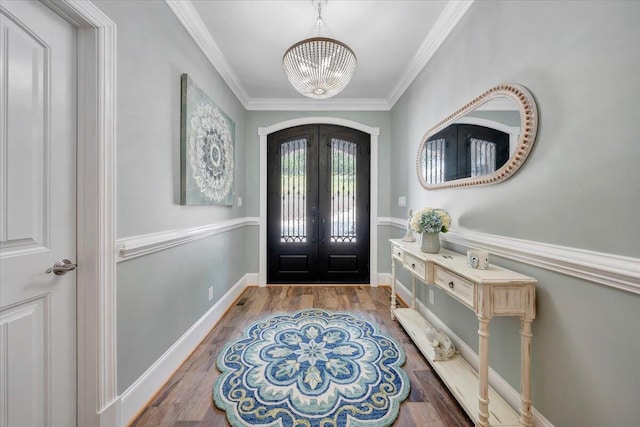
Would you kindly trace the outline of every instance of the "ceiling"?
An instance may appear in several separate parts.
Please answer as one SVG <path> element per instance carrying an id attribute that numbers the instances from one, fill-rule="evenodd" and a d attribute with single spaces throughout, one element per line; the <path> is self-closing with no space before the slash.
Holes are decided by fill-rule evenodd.
<path id="1" fill-rule="evenodd" d="M 244 106 L 250 110 L 292 110 L 296 109 L 319 110 L 389 110 L 434 53 L 470 5 L 472 1 L 419 0 L 329 0 L 323 8 L 322 15 L 333 37 L 349 45 L 358 58 L 357 69 L 350 83 L 341 93 L 327 100 L 314 100 L 297 93 L 289 83 L 282 67 L 282 55 L 293 44 L 303 39 L 316 35 L 313 30 L 317 12 L 310 0 L 165 0 Z"/>

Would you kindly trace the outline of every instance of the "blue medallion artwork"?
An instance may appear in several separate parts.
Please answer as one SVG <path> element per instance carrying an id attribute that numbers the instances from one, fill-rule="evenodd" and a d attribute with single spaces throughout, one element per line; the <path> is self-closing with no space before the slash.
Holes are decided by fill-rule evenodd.
<path id="1" fill-rule="evenodd" d="M 348 426 L 390 426 L 397 418 L 400 404 L 408 396 L 410 384 L 406 374 L 400 367 L 405 361 L 404 351 L 393 339 L 379 332 L 375 325 L 348 313 L 334 313 L 316 309 L 309 309 L 290 314 L 273 315 L 250 326 L 239 340 L 228 343 L 218 356 L 217 365 L 222 374 L 216 381 L 213 394 L 216 406 L 225 411 L 232 426 Z"/>
<path id="2" fill-rule="evenodd" d="M 235 124 L 187 74 L 182 74 L 181 80 L 181 205 L 223 205 L 232 206 L 234 199 L 234 144 Z"/>

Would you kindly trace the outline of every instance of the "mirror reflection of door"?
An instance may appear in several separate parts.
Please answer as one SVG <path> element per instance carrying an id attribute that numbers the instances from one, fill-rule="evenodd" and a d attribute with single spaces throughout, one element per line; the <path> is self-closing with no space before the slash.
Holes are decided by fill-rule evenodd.
<path id="1" fill-rule="evenodd" d="M 424 152 L 423 175 L 427 184 L 434 184 L 464 178 L 473 177 L 491 174 L 505 164 L 509 157 L 509 134 L 501 131 L 483 126 L 468 124 L 453 124 L 434 135 L 427 141 Z"/>
<path id="2" fill-rule="evenodd" d="M 267 279 L 268 283 L 369 283 L 369 206 L 370 136 L 357 130 L 333 125 L 306 125 L 282 130 L 268 136 L 267 173 Z"/>

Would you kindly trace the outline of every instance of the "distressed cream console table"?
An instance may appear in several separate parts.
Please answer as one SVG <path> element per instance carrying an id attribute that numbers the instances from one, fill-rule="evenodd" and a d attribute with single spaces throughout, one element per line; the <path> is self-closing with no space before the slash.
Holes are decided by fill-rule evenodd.
<path id="1" fill-rule="evenodd" d="M 486 270 L 473 269 L 467 265 L 466 256 L 443 249 L 437 254 L 421 253 L 418 243 L 408 243 L 398 239 L 391 239 L 392 253 L 392 274 L 391 315 L 398 320 L 477 426 L 532 426 L 530 387 L 531 324 L 535 316 L 535 289 L 536 279 L 492 265 Z M 424 333 L 430 326 L 416 308 L 416 279 L 429 286 L 436 286 L 474 312 L 479 320 L 479 368 L 478 373 L 459 355 L 443 361 Z M 519 316 L 521 320 L 521 406 L 519 415 L 488 385 L 489 323 L 493 316 Z M 396 308 L 396 265 L 397 261 L 411 273 L 411 308 Z"/>

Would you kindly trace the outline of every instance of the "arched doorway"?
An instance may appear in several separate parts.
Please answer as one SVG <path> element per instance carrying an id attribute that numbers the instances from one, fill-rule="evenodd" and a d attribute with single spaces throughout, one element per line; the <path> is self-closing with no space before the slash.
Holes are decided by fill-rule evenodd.
<path id="1" fill-rule="evenodd" d="M 358 130 L 337 125 L 313 124 L 284 129 L 268 135 L 267 175 L 267 282 L 272 283 L 369 283 L 370 220 L 369 216 L 370 196 L 369 190 L 370 176 L 370 136 Z"/>
<path id="2" fill-rule="evenodd" d="M 378 282 L 377 263 L 377 240 L 378 232 L 377 228 L 378 214 L 378 141 L 380 129 L 347 119 L 327 116 L 310 116 L 283 121 L 266 127 L 259 127 L 258 132 L 260 144 L 260 173 L 259 177 L 260 195 L 259 238 L 259 269 L 258 284 L 264 287 L 267 283 L 267 235 L 266 230 L 267 208 L 267 138 L 269 134 L 291 127 L 308 124 L 334 124 L 359 130 L 370 135 L 370 198 L 371 202 L 369 211 L 370 225 L 370 251 L 369 255 L 370 275 L 370 285 L 377 286 Z"/>

